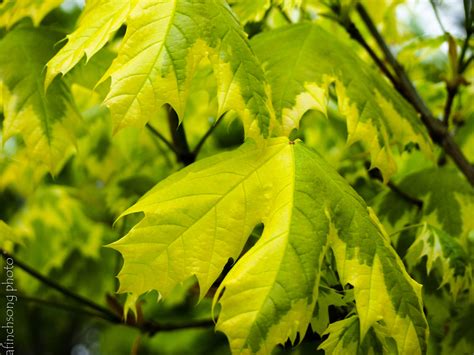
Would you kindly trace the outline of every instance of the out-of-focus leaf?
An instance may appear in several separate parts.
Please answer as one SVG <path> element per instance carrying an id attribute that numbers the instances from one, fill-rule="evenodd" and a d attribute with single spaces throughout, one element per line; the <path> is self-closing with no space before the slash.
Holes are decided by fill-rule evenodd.
<path id="1" fill-rule="evenodd" d="M 9 28 L 24 17 L 30 17 L 32 20 L 34 25 L 38 26 L 42 19 L 52 10 L 60 5 L 64 0 L 5 0 L 0 6 L 0 27 L 5 27 Z"/>
<path id="2" fill-rule="evenodd" d="M 46 164 L 52 173 L 56 173 L 62 166 L 65 160 L 74 150 L 74 131 L 80 122 L 80 118 L 75 107 L 68 87 L 62 82 L 58 80 L 52 84 L 47 92 L 43 91 L 44 65 L 54 53 L 54 45 L 58 37 L 58 33 L 43 29 L 19 28 L 8 33 L 0 42 L 0 79 L 3 83 L 4 105 L 3 139 L 5 140 L 16 134 L 21 134 L 31 157 Z"/>

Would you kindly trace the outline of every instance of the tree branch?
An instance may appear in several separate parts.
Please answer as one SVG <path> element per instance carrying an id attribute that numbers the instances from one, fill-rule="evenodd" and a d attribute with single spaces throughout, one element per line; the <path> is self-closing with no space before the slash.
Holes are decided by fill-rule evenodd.
<path id="1" fill-rule="evenodd" d="M 0 253 L 6 261 L 9 257 L 14 261 L 14 265 L 18 267 L 30 275 L 51 288 L 72 299 L 79 303 L 84 305 L 98 312 L 108 319 L 112 321 L 120 320 L 120 317 L 119 317 L 108 309 L 84 297 L 73 292 L 52 280 L 41 274 L 29 266 L 18 260 L 4 250 L 0 248 Z"/>
<path id="2" fill-rule="evenodd" d="M 109 321 L 104 315 L 96 312 L 93 312 L 83 308 L 77 307 L 67 304 L 46 300 L 38 298 L 21 295 L 16 295 L 18 299 L 20 299 L 27 302 L 36 303 L 40 305 L 57 309 L 63 310 L 68 312 L 82 314 L 91 317 L 95 317 L 103 319 Z M 5 296 L 9 295 L 2 292 L 0 295 Z"/>
<path id="3" fill-rule="evenodd" d="M 125 320 L 120 316 L 110 310 L 67 289 L 63 286 L 50 279 L 34 270 L 29 266 L 15 258 L 4 250 L 0 248 L 0 253 L 5 260 L 10 258 L 14 261 L 14 265 L 21 269 L 44 284 L 77 302 L 98 312 L 92 312 L 86 309 L 74 307 L 69 305 L 21 295 L 17 297 L 30 302 L 34 302 L 43 305 L 60 309 L 71 312 L 80 313 L 92 317 L 97 317 L 115 324 L 119 324 L 138 329 L 142 332 L 152 336 L 156 333 L 162 331 L 169 331 L 193 328 L 208 327 L 214 326 L 213 320 L 196 320 L 186 323 L 177 324 L 169 323 L 162 324 L 147 320 L 134 321 L 134 319 L 130 317 Z"/>
<path id="4" fill-rule="evenodd" d="M 396 185 L 393 182 L 389 181 L 386 185 L 390 190 L 396 194 L 401 198 L 406 201 L 416 206 L 420 211 L 423 206 L 423 201 L 417 198 L 412 196 L 401 189 Z M 368 174 L 370 178 L 375 179 L 383 183 L 383 178 L 381 172 L 377 169 L 368 170 L 370 166 L 370 162 L 366 162 L 366 166 Z"/>
<path id="5" fill-rule="evenodd" d="M 392 83 L 396 83 L 397 79 L 393 75 L 385 64 L 378 56 L 375 52 L 368 44 L 363 37 L 358 29 L 352 21 L 348 21 L 347 25 L 341 23 L 346 29 L 351 38 L 358 42 L 367 52 L 373 60 L 382 71 L 389 79 Z"/>
<path id="6" fill-rule="evenodd" d="M 434 117 L 417 91 L 403 68 L 391 52 L 387 44 L 380 34 L 363 5 L 357 3 L 356 8 L 361 18 L 374 38 L 379 47 L 385 55 L 387 61 L 391 66 L 399 80 L 395 81 L 391 80 L 396 89 L 402 94 L 408 102 L 410 102 L 420 115 L 422 122 L 428 130 L 430 136 L 435 143 L 441 146 L 444 150 L 452 159 L 473 187 L 474 185 L 474 168 L 466 158 L 443 123 Z"/>

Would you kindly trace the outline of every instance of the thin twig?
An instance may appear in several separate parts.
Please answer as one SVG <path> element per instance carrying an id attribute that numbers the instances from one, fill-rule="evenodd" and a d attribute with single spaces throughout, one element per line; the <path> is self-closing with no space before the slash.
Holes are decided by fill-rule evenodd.
<path id="1" fill-rule="evenodd" d="M 423 206 L 423 201 L 410 195 L 401 189 L 392 182 L 390 180 L 387 184 L 387 185 L 391 190 L 397 194 L 403 199 L 408 202 L 415 205 L 420 210 Z"/>
<path id="2" fill-rule="evenodd" d="M 52 280 L 41 274 L 29 266 L 15 258 L 4 250 L 0 248 L 0 253 L 5 260 L 10 258 L 14 261 L 14 265 L 18 267 L 30 275 L 43 283 L 53 289 L 59 292 L 75 301 L 88 307 L 100 313 L 105 317 L 112 321 L 120 320 L 120 317 L 119 317 L 108 309 L 84 297 L 73 292 Z"/>
<path id="3" fill-rule="evenodd" d="M 143 333 L 149 334 L 151 336 L 160 331 L 169 331 L 193 328 L 208 327 L 214 326 L 213 320 L 196 320 L 186 323 L 178 324 L 168 323 L 162 324 L 146 320 L 137 323 L 130 318 L 124 319 L 108 309 L 97 304 L 67 289 L 63 286 L 50 279 L 34 270 L 29 266 L 15 258 L 4 250 L 0 248 L 0 253 L 6 261 L 9 257 L 14 261 L 14 265 L 21 269 L 44 284 L 77 302 L 98 312 L 92 312 L 85 309 L 40 299 L 29 297 L 17 296 L 26 300 L 47 306 L 54 307 L 74 312 L 78 312 L 93 317 L 98 317 L 115 324 L 119 324 L 138 329 Z"/>
<path id="4" fill-rule="evenodd" d="M 149 130 L 151 132 L 168 147 L 174 154 L 178 154 L 175 147 L 157 130 L 150 124 L 148 123 L 147 122 L 146 126 Z"/>
<path id="5" fill-rule="evenodd" d="M 363 5 L 357 3 L 356 7 L 359 14 L 369 31 L 384 54 L 386 59 L 393 69 L 399 80 L 392 83 L 397 89 L 414 107 L 419 112 L 422 121 L 428 130 L 430 136 L 435 143 L 441 146 L 444 150 L 453 160 L 460 170 L 466 177 L 470 184 L 474 186 L 474 166 L 472 166 L 464 155 L 443 123 L 435 118 L 413 85 L 404 69 L 396 59 L 390 50 L 384 39 L 383 39 Z"/>
<path id="6" fill-rule="evenodd" d="M 422 209 L 423 205 L 423 201 L 417 198 L 412 196 L 401 189 L 391 181 L 389 181 L 386 185 L 388 188 L 400 197 L 406 201 L 414 205 L 420 210 Z M 381 172 L 377 169 L 371 169 L 373 170 L 368 170 L 368 174 L 370 178 L 378 180 L 383 183 L 383 178 Z M 370 167 L 370 163 L 366 162 L 366 167 Z"/>
<path id="7" fill-rule="evenodd" d="M 409 225 L 391 233 L 389 236 L 393 236 L 397 234 L 401 233 L 407 230 L 411 230 L 412 229 L 421 227 L 427 224 L 423 222 L 424 223 L 419 223 L 411 225 Z"/>
<path id="8" fill-rule="evenodd" d="M 431 5 L 433 9 L 436 19 L 441 29 L 444 33 L 448 33 L 447 32 L 444 27 L 440 18 L 438 10 L 437 5 L 434 0 L 430 0 Z"/>
<path id="9" fill-rule="evenodd" d="M 90 311 L 86 309 L 80 307 L 76 307 L 71 305 L 53 301 L 46 300 L 38 298 L 28 296 L 20 295 L 15 294 L 16 297 L 22 301 L 34 303 L 48 307 L 62 310 L 73 313 L 87 315 L 85 316 L 101 318 L 108 321 L 111 319 L 105 318 L 103 314 L 95 312 Z M 12 295 L 10 294 L 6 294 L 2 292 L 0 295 L 3 296 Z"/>
<path id="10" fill-rule="evenodd" d="M 216 120 L 218 121 L 214 122 L 208 130 L 200 140 L 192 152 L 192 154 L 196 157 L 197 157 L 202 147 L 206 141 L 213 132 L 215 129 L 223 119 L 226 113 L 224 113 Z"/>
<path id="11" fill-rule="evenodd" d="M 474 55 L 471 55 L 464 63 L 460 68 L 460 72 L 463 73 L 467 68 L 471 62 L 472 61 L 474 60 Z"/>
<path id="12" fill-rule="evenodd" d="M 451 115 L 452 106 L 455 98 L 458 92 L 458 85 L 454 86 L 450 86 L 448 82 L 446 85 L 447 96 L 446 101 L 444 107 L 443 122 L 447 127 L 449 124 L 449 119 Z"/>
<path id="13" fill-rule="evenodd" d="M 389 78 L 392 83 L 396 83 L 397 81 L 396 79 L 382 60 L 378 56 L 365 40 L 358 29 L 353 22 L 349 21 L 345 28 L 349 34 L 351 38 L 357 41 L 361 45 L 362 45 L 367 52 L 384 74 Z"/>

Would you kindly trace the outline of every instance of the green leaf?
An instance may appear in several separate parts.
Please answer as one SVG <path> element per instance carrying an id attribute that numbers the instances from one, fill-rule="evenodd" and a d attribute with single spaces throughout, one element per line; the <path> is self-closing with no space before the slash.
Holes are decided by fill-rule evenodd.
<path id="1" fill-rule="evenodd" d="M 29 265 L 39 272 L 46 275 L 56 269 L 63 267 L 70 256 L 75 252 L 79 251 L 83 258 L 98 259 L 100 246 L 107 230 L 103 224 L 94 221 L 85 213 L 85 209 L 81 202 L 73 196 L 74 190 L 58 186 L 50 186 L 37 189 L 21 210 L 12 221 L 11 225 L 16 234 L 24 238 L 25 247 L 18 250 L 16 254 L 19 259 L 27 260 Z M 24 291 L 34 289 L 38 284 L 32 282 L 28 275 L 21 279 L 22 287 Z"/>
<path id="2" fill-rule="evenodd" d="M 4 249 L 7 248 L 11 247 L 15 244 L 21 243 L 22 245 L 23 241 L 22 238 L 15 233 L 15 231 L 7 224 L 2 220 L 0 218 L 0 248 Z"/>
<path id="3" fill-rule="evenodd" d="M 357 354 L 359 346 L 359 324 L 357 316 L 352 316 L 334 323 L 330 325 L 325 334 L 330 336 L 319 346 L 319 349 L 323 349 L 326 354 L 341 354 L 345 353 L 350 354 Z"/>
<path id="4" fill-rule="evenodd" d="M 368 332 L 367 336 L 361 342 L 358 336 L 360 326 L 359 317 L 352 315 L 345 319 L 336 322 L 330 325 L 324 335 L 329 335 L 321 344 L 318 349 L 324 349 L 326 354 L 355 354 L 359 355 L 370 354 L 395 354 L 399 353 L 394 345 L 390 334 L 378 324 Z"/>
<path id="5" fill-rule="evenodd" d="M 456 171 L 450 168 L 427 168 L 412 174 L 403 179 L 399 184 L 400 189 L 409 195 L 417 198 L 423 201 L 423 205 L 422 212 L 424 221 L 443 230 L 454 237 L 466 238 L 474 229 L 474 191 L 465 178 Z"/>
<path id="6" fill-rule="evenodd" d="M 344 299 L 344 295 L 338 292 L 334 289 L 323 285 L 322 281 L 319 288 L 318 298 L 313 318 L 311 322 L 311 328 L 320 335 L 322 336 L 325 332 L 330 322 L 329 317 L 329 306 L 342 307 L 348 305 L 352 300 L 348 301 Z"/>
<path id="7" fill-rule="evenodd" d="M 241 23 L 245 24 L 249 22 L 256 22 L 260 21 L 264 18 L 265 14 L 270 8 L 272 4 L 281 6 L 283 10 L 288 12 L 300 6 L 302 0 L 235 0 L 231 0 L 227 2 L 232 6 L 232 10 L 236 13 Z"/>
<path id="8" fill-rule="evenodd" d="M 241 23 L 245 24 L 249 22 L 257 22 L 262 20 L 264 16 L 266 11 L 270 8 L 271 4 L 271 0 L 229 0 L 228 3 L 232 6 L 232 10 L 236 13 Z"/>
<path id="9" fill-rule="evenodd" d="M 60 5 L 64 0 L 5 0 L 0 6 L 0 27 L 5 27 L 9 28 L 24 17 L 30 17 L 32 20 L 34 25 L 38 26 L 42 19 L 52 10 Z"/>
<path id="10" fill-rule="evenodd" d="M 329 87 L 334 82 L 340 112 L 347 118 L 348 144 L 361 140 L 370 152 L 372 166 L 381 169 L 385 181 L 396 172 L 396 165 L 393 156 L 392 145 L 398 145 L 400 150 L 410 142 L 417 143 L 424 152 L 431 154 L 431 143 L 413 108 L 375 72 L 355 54 L 351 48 L 315 24 L 306 23 L 287 27 L 255 36 L 252 40 L 252 47 L 264 66 L 267 77 L 272 87 L 272 98 L 279 126 L 278 132 L 285 135 L 298 126 L 302 116 L 307 110 L 315 109 L 326 113 Z"/>
<path id="11" fill-rule="evenodd" d="M 435 266 L 438 270 L 440 275 L 442 275 L 441 287 L 446 284 L 449 284 L 451 292 L 455 300 L 460 291 L 467 289 L 469 290 L 472 286 L 472 271 L 468 256 L 457 238 L 452 237 L 443 231 L 431 225 L 425 224 L 414 242 L 408 250 L 405 258 L 409 266 L 413 267 L 421 262 L 424 256 L 426 256 L 426 267 L 428 274 Z"/>
<path id="12" fill-rule="evenodd" d="M 341 177 L 317 154 L 299 142 L 289 142 L 286 137 L 268 140 L 265 148 L 250 140 L 239 149 L 202 160 L 169 177 L 156 186 L 124 214 L 143 212 L 146 216 L 123 238 L 111 245 L 124 256 L 124 265 L 119 275 L 121 292 L 139 294 L 155 289 L 165 298 L 177 284 L 195 275 L 198 279 L 202 298 L 217 278 L 229 259 L 238 260 L 220 285 L 214 302 L 221 305 L 217 327 L 228 336 L 233 353 L 250 352 L 269 353 L 275 345 L 289 339 L 294 342 L 298 333 L 304 334 L 311 320 L 317 299 L 322 265 L 326 251 L 330 248 L 333 252 L 342 285 L 352 285 L 360 324 L 359 337 L 363 339 L 372 326 L 380 326 L 394 337 L 400 353 L 420 353 L 424 351 L 427 330 L 421 304 L 420 286 L 409 277 L 373 213 Z M 260 222 L 265 226 L 262 236 L 242 257 L 238 259 L 253 228 Z"/>
<path id="13" fill-rule="evenodd" d="M 269 135 L 273 110 L 271 105 L 270 90 L 258 61 L 250 48 L 246 36 L 229 7 L 223 0 L 202 0 L 195 2 L 180 0 L 161 2 L 150 0 L 140 0 L 132 9 L 127 19 L 127 30 L 117 57 L 102 80 L 111 77 L 111 89 L 104 102 L 111 110 L 115 131 L 128 126 L 142 126 L 158 113 L 163 104 L 168 103 L 175 109 L 182 120 L 192 80 L 200 62 L 206 58 L 211 62 L 218 86 L 218 116 L 230 110 L 234 110 L 240 115 L 249 136 Z M 69 48 L 81 47 L 82 34 L 69 38 Z M 85 14 L 81 21 L 86 25 L 95 22 L 95 13 Z M 107 19 L 113 14 L 105 15 L 101 22 L 117 25 L 119 21 Z M 105 41 L 94 42 L 94 51 L 105 45 Z M 51 75 L 62 69 L 55 68 Z M 53 63 L 62 60 L 53 58 Z"/>
<path id="14" fill-rule="evenodd" d="M 4 107 L 3 137 L 4 141 L 16 134 L 21 134 L 28 150 L 33 159 L 45 163 L 53 173 L 57 172 L 65 158 L 74 151 L 74 129 L 80 121 L 69 90 L 65 84 L 57 79 L 51 86 L 46 94 L 43 89 L 44 71 L 44 65 L 54 53 L 54 45 L 59 37 L 57 33 L 43 29 L 19 28 L 8 33 L 0 42 L 0 79 L 3 83 Z"/>
<path id="15" fill-rule="evenodd" d="M 136 0 L 89 0 L 86 4 L 85 8 L 80 17 L 76 30 L 71 34 L 67 36 L 68 42 L 47 64 L 47 72 L 44 86 L 48 87 L 56 75 L 60 73 L 65 74 L 71 70 L 85 55 L 88 60 L 102 48 L 110 39 L 114 33 L 126 20 Z"/>

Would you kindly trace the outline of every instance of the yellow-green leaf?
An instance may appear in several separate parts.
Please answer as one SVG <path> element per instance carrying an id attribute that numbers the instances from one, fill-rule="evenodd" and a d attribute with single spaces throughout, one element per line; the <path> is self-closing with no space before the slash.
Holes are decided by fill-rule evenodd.
<path id="1" fill-rule="evenodd" d="M 465 289 L 469 290 L 472 286 L 472 270 L 468 256 L 458 239 L 431 225 L 424 224 L 422 229 L 415 241 L 407 251 L 406 258 L 408 265 L 412 267 L 420 263 L 424 256 L 426 256 L 426 269 L 429 274 L 434 267 L 438 269 L 439 273 L 442 277 L 440 287 L 446 284 L 449 284 L 451 292 L 455 300 L 460 291 Z"/>
<path id="2" fill-rule="evenodd" d="M 325 112 L 327 107 L 329 86 L 334 83 L 340 112 L 347 118 L 348 138 L 349 144 L 359 141 L 363 142 L 370 153 L 372 166 L 381 169 L 385 181 L 396 172 L 392 146 L 396 145 L 401 149 L 410 142 L 415 143 L 427 154 L 431 154 L 431 143 L 413 108 L 391 87 L 345 44 L 315 24 L 304 23 L 260 34 L 252 39 L 252 47 L 264 66 L 267 77 L 272 87 L 272 98 L 279 126 L 279 133 L 286 134 L 298 127 L 301 117 L 307 110 L 314 109 Z"/>
<path id="3" fill-rule="evenodd" d="M 80 121 L 68 87 L 62 82 L 58 80 L 54 82 L 46 93 L 43 88 L 44 74 L 44 65 L 54 53 L 54 44 L 59 38 L 57 33 L 49 30 L 28 28 L 18 28 L 8 33 L 0 42 L 0 80 L 3 84 L 3 102 L 4 108 L 3 137 L 4 141 L 16 134 L 21 134 L 32 159 L 45 163 L 53 173 L 60 167 L 65 158 L 74 151 L 74 129 Z"/>
<path id="4" fill-rule="evenodd" d="M 421 354 L 426 347 L 427 328 L 421 305 L 420 286 L 409 277 L 376 218 L 357 194 L 319 155 L 299 142 L 290 142 L 284 137 L 269 140 L 264 148 L 249 141 L 238 150 L 199 161 L 158 184 L 125 214 L 142 212 L 146 215 L 126 236 L 112 245 L 123 254 L 124 264 L 119 276 L 120 291 L 137 295 L 155 289 L 165 298 L 176 285 L 194 276 L 198 279 L 202 297 L 220 274 L 229 259 L 238 260 L 219 286 L 214 302 L 222 305 L 216 327 L 228 336 L 233 353 L 270 353 L 275 345 L 290 339 L 294 343 L 298 333 L 304 334 L 311 320 L 318 296 L 319 282 L 325 254 L 329 248 L 335 256 L 337 271 L 343 286 L 352 285 L 361 329 L 357 333 L 362 341 L 373 326 L 379 328 L 391 336 L 400 353 Z M 265 224 L 263 234 L 254 245 L 238 259 L 253 228 L 260 223 Z"/>
<path id="5" fill-rule="evenodd" d="M 5 27 L 9 28 L 24 17 L 30 17 L 32 20 L 34 25 L 38 26 L 42 19 L 52 10 L 60 5 L 64 0 L 5 0 L 0 6 L 0 27 Z"/>
<path id="6" fill-rule="evenodd" d="M 227 4 L 222 0 L 203 0 L 194 2 L 182 0 L 160 2 L 152 0 L 140 0 L 131 13 L 127 25 L 127 30 L 120 50 L 105 77 L 111 76 L 111 89 L 105 101 L 112 114 L 115 130 L 131 125 L 142 126 L 151 118 L 155 116 L 162 105 L 166 103 L 171 105 L 182 120 L 192 78 L 200 61 L 207 57 L 213 66 L 218 88 L 219 115 L 229 110 L 235 110 L 241 115 L 248 136 L 269 135 L 272 110 L 269 89 L 262 70 L 248 43 L 245 35 Z"/>
<path id="7" fill-rule="evenodd" d="M 85 55 L 88 60 L 102 48 L 109 40 L 114 33 L 126 20 L 128 15 L 137 0 L 88 0 L 74 32 L 67 36 L 68 42 L 47 64 L 47 72 L 44 86 L 48 87 L 54 77 L 60 73 L 65 74 L 73 68 Z"/>

